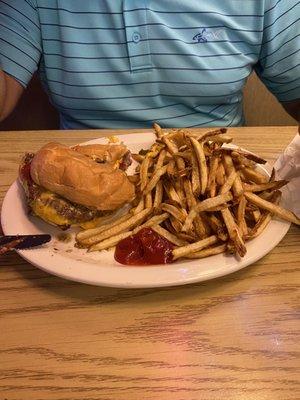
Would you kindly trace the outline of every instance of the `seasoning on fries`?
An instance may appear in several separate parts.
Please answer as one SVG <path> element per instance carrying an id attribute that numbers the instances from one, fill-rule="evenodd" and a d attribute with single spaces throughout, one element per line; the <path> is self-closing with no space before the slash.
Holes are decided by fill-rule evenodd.
<path id="1" fill-rule="evenodd" d="M 233 254 L 242 258 L 246 253 L 247 242 L 261 234 L 268 225 L 274 215 L 300 226 L 300 219 L 291 212 L 278 205 L 281 193 L 279 189 L 289 182 L 282 180 L 276 181 L 274 171 L 270 178 L 257 169 L 257 164 L 266 164 L 265 159 L 237 148 L 228 148 L 225 144 L 233 141 L 225 128 L 205 132 L 195 133 L 185 129 L 174 129 L 168 132 L 155 123 L 154 128 L 157 139 L 148 150 L 144 150 L 132 156 L 137 163 L 136 172 L 131 181 L 136 185 L 136 197 L 127 213 L 109 223 L 100 224 L 97 228 L 84 230 L 77 234 L 76 238 L 78 246 L 85 247 L 92 251 L 107 249 L 118 244 L 122 239 L 126 240 L 144 229 L 148 229 L 164 238 L 165 243 L 169 242 L 168 251 L 173 261 L 182 258 L 195 259 L 223 253 Z M 151 240 L 147 233 L 147 240 Z M 170 260 L 169 255 L 166 260 Z"/>

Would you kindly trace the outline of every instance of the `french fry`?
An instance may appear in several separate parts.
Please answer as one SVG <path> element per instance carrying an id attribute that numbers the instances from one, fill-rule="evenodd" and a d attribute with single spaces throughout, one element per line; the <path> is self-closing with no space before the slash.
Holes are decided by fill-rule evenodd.
<path id="1" fill-rule="evenodd" d="M 219 163 L 218 168 L 216 174 L 216 182 L 219 186 L 223 186 L 225 182 L 225 171 L 224 167 L 222 163 Z"/>
<path id="2" fill-rule="evenodd" d="M 246 178 L 247 179 L 256 183 L 260 184 L 267 183 L 268 181 L 268 177 L 262 174 L 255 170 L 248 168 L 250 167 L 245 167 L 241 169 L 243 173 Z"/>
<path id="3" fill-rule="evenodd" d="M 163 134 L 164 135 L 162 131 L 162 129 L 159 124 L 155 123 L 154 122 L 153 127 L 155 131 L 155 135 L 156 134 L 158 138 L 162 138 Z"/>
<path id="4" fill-rule="evenodd" d="M 86 246 L 90 246 L 100 242 L 108 238 L 116 235 L 124 231 L 132 229 L 136 224 L 142 223 L 145 217 L 149 214 L 151 210 L 149 209 L 144 209 L 144 210 L 137 214 L 132 216 L 128 219 L 119 224 L 112 227 L 95 235 L 89 237 L 80 241 Z"/>
<path id="5" fill-rule="evenodd" d="M 153 227 L 152 225 L 152 229 L 158 233 L 160 235 L 165 238 L 169 241 L 177 246 L 184 246 L 188 243 L 187 242 L 183 240 L 178 238 L 174 235 L 169 232 L 165 229 L 158 225 L 154 225 Z"/>
<path id="6" fill-rule="evenodd" d="M 232 170 L 228 177 L 227 177 L 225 182 L 223 186 L 220 189 L 219 194 L 223 194 L 229 192 L 231 189 L 237 176 L 237 172 L 234 170 Z"/>
<path id="7" fill-rule="evenodd" d="M 191 259 L 199 259 L 208 257 L 214 255 L 220 254 L 225 252 L 227 248 L 227 244 L 223 244 L 221 245 L 207 248 L 193 253 L 187 254 L 185 256 L 186 258 Z"/>
<path id="8" fill-rule="evenodd" d="M 208 177 L 207 167 L 206 160 L 203 147 L 203 144 L 198 142 L 197 140 L 192 137 L 190 139 L 195 152 L 197 158 L 201 184 L 200 185 L 200 193 L 203 195 L 205 192 L 207 187 Z"/>
<path id="9" fill-rule="evenodd" d="M 192 190 L 195 195 L 198 195 L 200 192 L 200 174 L 199 172 L 197 158 L 196 156 L 192 151 L 191 155 L 192 173 Z"/>
<path id="10" fill-rule="evenodd" d="M 132 233 L 131 231 L 127 231 L 117 235 L 112 236 L 107 239 L 100 242 L 96 244 L 91 246 L 88 250 L 88 252 L 100 251 L 103 250 L 108 249 L 114 246 L 120 241 L 132 235 Z"/>
<path id="11" fill-rule="evenodd" d="M 165 221 L 168 217 L 169 219 L 169 214 L 167 213 L 162 213 L 164 214 L 157 215 L 152 217 L 144 223 L 141 225 L 140 225 L 133 229 L 132 233 L 135 234 L 140 230 L 146 227 L 152 227 L 156 225 L 158 225 Z"/>
<path id="12" fill-rule="evenodd" d="M 219 162 L 219 157 L 216 155 L 212 155 L 212 156 L 210 159 L 210 165 L 208 183 L 208 191 L 210 195 L 210 197 L 215 197 L 216 193 L 216 178 Z"/>
<path id="13" fill-rule="evenodd" d="M 164 211 L 168 212 L 169 214 L 173 215 L 174 218 L 181 222 L 184 222 L 186 218 L 186 214 L 181 210 L 183 209 L 178 209 L 178 208 L 170 204 L 164 203 L 161 204 L 161 209 Z"/>
<path id="14" fill-rule="evenodd" d="M 160 168 L 159 170 L 155 171 L 155 172 L 147 184 L 144 190 L 144 194 L 150 193 L 153 188 L 154 190 L 154 188 L 160 179 L 167 171 L 168 166 L 167 165 L 165 166 Z"/>
<path id="15" fill-rule="evenodd" d="M 284 180 L 281 180 L 277 181 L 272 181 L 267 183 L 257 184 L 250 184 L 244 183 L 243 185 L 243 189 L 248 192 L 260 192 L 268 190 L 277 190 L 279 189 L 288 183 L 288 181 Z"/>
<path id="16" fill-rule="evenodd" d="M 130 213 L 127 214 L 122 216 L 118 218 L 118 219 L 111 223 L 107 224 L 94 228 L 84 230 L 76 234 L 76 241 L 80 242 L 85 240 L 90 237 L 97 235 L 106 230 L 110 228 L 120 224 L 127 220 L 131 217 Z"/>
<path id="17" fill-rule="evenodd" d="M 246 253 L 246 249 L 244 241 L 243 241 L 241 233 L 238 227 L 235 222 L 233 217 L 229 209 L 228 208 L 221 211 L 221 212 L 224 222 L 227 228 L 229 236 L 233 242 L 235 246 L 236 251 L 242 258 Z"/>
<path id="18" fill-rule="evenodd" d="M 261 213 L 259 209 L 255 209 L 257 210 L 253 210 L 252 213 L 253 217 L 255 221 L 256 222 L 258 222 L 259 221 L 261 217 Z"/>
<path id="19" fill-rule="evenodd" d="M 245 219 L 245 211 L 247 203 L 247 201 L 245 197 L 243 196 L 241 196 L 238 207 L 237 214 L 237 223 L 241 233 L 244 236 L 248 234 L 248 228 Z"/>
<path id="20" fill-rule="evenodd" d="M 184 223 L 182 230 L 186 232 L 190 229 L 193 221 L 197 215 L 199 213 L 207 210 L 213 207 L 215 207 L 223 204 L 229 201 L 233 198 L 230 192 L 228 192 L 228 193 L 216 196 L 213 198 L 209 198 L 200 202 L 195 206 L 192 209 L 189 213 Z"/>
<path id="21" fill-rule="evenodd" d="M 180 247 L 177 248 L 172 251 L 174 261 L 175 259 L 181 258 L 187 255 L 188 254 L 196 252 L 201 250 L 214 244 L 218 242 L 218 239 L 216 235 L 212 235 L 212 236 L 188 245 Z"/>
<path id="22" fill-rule="evenodd" d="M 161 203 L 162 203 L 163 195 L 163 186 L 162 181 L 159 181 L 156 186 L 155 189 L 155 195 L 154 199 L 153 206 L 154 209 L 158 209 Z"/>
<path id="23" fill-rule="evenodd" d="M 147 184 L 148 180 L 148 171 L 151 161 L 151 159 L 147 154 L 142 162 L 140 169 L 140 177 L 141 187 L 141 191 L 143 191 Z"/>
<path id="24" fill-rule="evenodd" d="M 223 154 L 223 160 L 226 173 L 228 177 L 230 176 L 233 171 L 235 171 L 235 169 L 231 156 L 227 154 Z M 241 180 L 239 175 L 237 174 L 235 179 L 233 183 L 233 189 L 234 195 L 238 197 L 239 196 L 243 193 L 243 189 Z"/>
<path id="25" fill-rule="evenodd" d="M 198 134 L 188 134 L 188 136 L 196 138 L 199 141 L 203 141 L 209 138 L 211 138 L 215 136 L 220 136 L 218 135 L 225 134 L 227 131 L 227 129 L 225 128 L 215 130 L 206 132 L 202 132 Z"/>
<path id="26" fill-rule="evenodd" d="M 150 208 L 148 209 L 152 208 L 152 197 L 151 192 L 148 192 L 145 196 L 145 208 Z"/>
<path id="27" fill-rule="evenodd" d="M 145 204 L 144 197 L 141 197 L 141 198 L 138 204 L 134 210 L 133 209 L 133 214 L 135 215 L 142 211 L 145 207 Z"/>
<path id="28" fill-rule="evenodd" d="M 159 170 L 163 165 L 166 157 L 166 150 L 164 149 L 162 149 L 159 154 L 157 161 L 155 165 L 155 171 Z"/>
<path id="29" fill-rule="evenodd" d="M 252 203 L 258 206 L 258 207 L 269 211 L 275 215 L 285 220 L 293 223 L 297 225 L 300 225 L 300 218 L 299 218 L 293 213 L 279 206 L 261 198 L 253 193 L 247 192 L 244 193 L 244 194 L 247 200 Z"/>

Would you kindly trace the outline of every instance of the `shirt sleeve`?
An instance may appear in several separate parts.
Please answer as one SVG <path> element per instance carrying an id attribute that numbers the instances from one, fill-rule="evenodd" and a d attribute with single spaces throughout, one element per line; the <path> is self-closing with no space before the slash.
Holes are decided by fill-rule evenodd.
<path id="1" fill-rule="evenodd" d="M 264 27 L 262 44 L 259 61 L 255 68 L 258 75 L 270 91 L 282 102 L 292 101 L 300 98 L 300 4 L 300 0 L 266 0 L 266 6 L 264 22 Z"/>
<path id="2" fill-rule="evenodd" d="M 26 87 L 35 71 L 37 70 L 39 61 L 41 56 L 41 36 L 38 13 L 34 0 L 0 0 L 0 69 L 13 77 L 20 82 L 23 87 Z"/>

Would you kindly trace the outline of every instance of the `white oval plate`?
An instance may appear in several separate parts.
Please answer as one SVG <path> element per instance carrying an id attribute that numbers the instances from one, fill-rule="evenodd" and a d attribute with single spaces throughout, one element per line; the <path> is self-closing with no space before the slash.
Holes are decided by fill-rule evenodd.
<path id="1" fill-rule="evenodd" d="M 262 234 L 258 237 L 247 243 L 247 253 L 245 257 L 240 259 L 222 254 L 203 259 L 178 261 L 172 264 L 141 267 L 123 266 L 114 260 L 113 251 L 108 251 L 88 253 L 83 249 L 74 248 L 74 240 L 69 243 L 63 243 L 55 238 L 61 231 L 35 217 L 27 215 L 24 193 L 17 181 L 12 184 L 5 197 L 2 208 L 1 221 L 3 230 L 6 235 L 23 234 L 50 233 L 54 238 L 49 243 L 39 248 L 17 251 L 23 258 L 32 264 L 43 270 L 66 279 L 95 285 L 128 288 L 143 288 L 179 285 L 203 281 L 226 275 L 239 270 L 257 261 L 269 252 L 278 244 L 288 231 L 290 224 L 284 221 L 273 219 Z M 121 135 L 120 140 L 124 142 L 132 152 L 136 152 L 143 148 L 148 148 L 155 139 L 154 134 L 142 134 Z M 107 143 L 106 138 L 100 138 L 87 143 Z M 269 175 L 269 167 L 263 167 L 264 171 Z"/>

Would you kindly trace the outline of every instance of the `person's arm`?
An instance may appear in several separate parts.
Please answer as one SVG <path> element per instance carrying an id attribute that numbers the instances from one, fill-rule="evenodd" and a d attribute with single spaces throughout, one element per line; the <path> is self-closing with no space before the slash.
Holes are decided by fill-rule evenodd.
<path id="1" fill-rule="evenodd" d="M 264 26 L 260 56 L 257 64 L 255 68 L 257 74 L 269 90 L 275 95 L 282 105 L 285 110 L 296 120 L 300 123 L 300 56 L 299 43 L 300 21 L 298 17 L 300 12 L 300 5 L 299 1 L 291 0 L 280 1 L 276 0 L 265 0 Z"/>
<path id="2" fill-rule="evenodd" d="M 24 90 L 21 84 L 16 80 L 4 72 L 0 70 L 0 122 L 4 120 L 13 110 L 21 96 Z"/>
<path id="3" fill-rule="evenodd" d="M 287 102 L 283 102 L 282 105 L 287 112 L 300 124 L 300 100 L 295 100 L 297 101 Z"/>
<path id="4" fill-rule="evenodd" d="M 7 1 L 0 1 L 0 121 L 6 118 L 13 110 L 34 73 L 37 70 L 42 51 L 40 24 L 36 0 L 11 0 Z"/>

